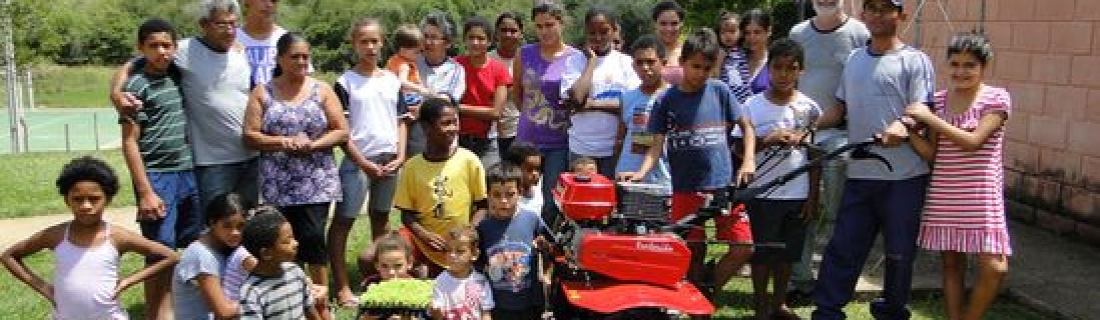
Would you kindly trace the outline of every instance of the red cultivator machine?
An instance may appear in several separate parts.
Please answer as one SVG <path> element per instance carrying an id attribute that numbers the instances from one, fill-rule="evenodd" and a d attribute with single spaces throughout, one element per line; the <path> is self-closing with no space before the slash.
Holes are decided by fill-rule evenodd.
<path id="1" fill-rule="evenodd" d="M 802 174 L 825 161 L 850 151 L 853 159 L 874 159 L 890 165 L 881 157 L 866 150 L 873 142 L 862 142 L 848 145 L 816 158 L 806 165 L 767 184 L 756 187 L 720 192 L 697 212 L 678 221 L 669 221 L 669 198 L 653 185 L 614 182 L 600 175 L 585 176 L 563 173 L 552 195 L 560 214 L 551 225 L 554 230 L 553 250 L 555 254 L 550 300 L 556 319 L 668 319 L 686 315 L 701 316 L 714 314 L 716 308 L 696 285 L 686 279 L 692 255 L 684 236 L 688 231 L 721 214 L 728 214 L 727 208 L 753 198 Z"/>

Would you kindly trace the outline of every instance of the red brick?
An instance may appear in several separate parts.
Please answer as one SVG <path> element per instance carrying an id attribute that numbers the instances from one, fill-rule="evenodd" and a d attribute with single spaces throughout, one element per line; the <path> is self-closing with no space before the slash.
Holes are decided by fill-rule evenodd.
<path id="1" fill-rule="evenodd" d="M 1086 104 L 1085 115 L 1085 119 L 1092 122 L 1100 122 L 1100 89 L 1093 89 L 1089 91 Z"/>
<path id="2" fill-rule="evenodd" d="M 987 21 L 985 24 L 985 32 L 989 40 L 993 46 L 994 52 L 1000 53 L 1005 52 L 1011 47 L 1011 40 L 1013 28 L 1012 27 L 1012 23 L 1004 22 L 991 22 Z"/>
<path id="3" fill-rule="evenodd" d="M 1094 223 L 1100 223 L 1100 213 L 1097 209 L 1097 194 L 1088 190 L 1080 188 L 1066 186 L 1062 188 L 1061 201 L 1062 211 L 1072 217 L 1082 221 L 1086 221 Z"/>
<path id="4" fill-rule="evenodd" d="M 1058 0 L 1056 1 L 1042 1 L 1037 5 L 1035 7 L 1035 18 L 1046 21 L 1068 21 L 1074 18 L 1076 8 L 1075 7 L 1074 0 Z M 1082 1 L 1092 1 L 1090 0 L 1079 0 Z"/>
<path id="5" fill-rule="evenodd" d="M 1007 141 L 1005 144 L 1005 167 L 1018 170 L 1025 172 L 1036 173 L 1038 169 L 1039 159 L 1039 152 L 1038 148 L 1026 142 Z"/>
<path id="6" fill-rule="evenodd" d="M 1030 63 L 1030 55 L 1026 53 L 1014 51 L 1009 51 L 999 54 L 998 61 L 994 66 L 994 72 L 997 78 L 1011 80 L 1018 80 L 1025 81 L 1029 79 Z"/>
<path id="7" fill-rule="evenodd" d="M 1045 102 L 1043 112 L 1044 115 L 1057 116 L 1068 119 L 1077 120 L 1085 118 L 1084 112 L 1086 105 L 1088 89 L 1069 86 L 1048 86 L 1045 95 Z"/>
<path id="8" fill-rule="evenodd" d="M 1088 54 L 1092 47 L 1093 22 L 1053 22 L 1051 26 L 1050 52 L 1054 53 L 1077 54 Z"/>
<path id="9" fill-rule="evenodd" d="M 1068 142 L 1068 151 L 1080 153 L 1089 156 L 1100 157 L 1100 139 L 1097 139 L 1097 134 L 1100 133 L 1100 123 L 1096 123 L 1083 121 L 1074 121 L 1070 123 Z"/>
<path id="10" fill-rule="evenodd" d="M 1035 20 L 1034 11 L 1036 1 L 1032 0 L 996 0 L 997 4 L 990 6 L 1002 5 L 1006 6 L 1005 11 L 1001 12 L 1001 17 L 1003 20 L 1016 21 L 1024 21 Z"/>
<path id="11" fill-rule="evenodd" d="M 1042 53 L 1048 52 L 1050 41 L 1050 24 L 1047 22 L 1018 22 L 1013 24 L 1012 46 L 1013 50 L 1029 52 Z"/>
<path id="12" fill-rule="evenodd" d="M 1028 133 L 1029 141 L 1037 146 L 1051 148 L 1064 149 L 1067 144 L 1067 138 L 1066 136 L 1068 131 L 1066 127 L 1068 121 L 1060 116 L 1034 115 L 1029 120 Z"/>
<path id="13" fill-rule="evenodd" d="M 1100 82 L 1100 54 L 1092 56 L 1077 56 L 1073 57 L 1072 66 L 1072 71 L 1071 80 L 1073 84 L 1085 86 L 1097 86 Z"/>
<path id="14" fill-rule="evenodd" d="M 1090 0 L 1077 0 L 1076 3 L 1076 13 L 1075 20 L 1082 21 L 1100 21 L 1100 15 L 1096 14 L 1100 11 L 1100 1 Z"/>
<path id="15" fill-rule="evenodd" d="M 1045 93 L 1044 86 L 1037 84 L 1022 82 L 1011 82 L 1006 87 L 1011 95 L 1014 110 L 1019 113 L 1025 113 L 1037 115 L 1042 114 L 1043 108 L 1045 101 Z"/>
<path id="16" fill-rule="evenodd" d="M 1036 217 L 1036 223 L 1039 227 L 1050 231 L 1060 235 L 1068 235 L 1074 231 L 1075 223 L 1073 220 L 1044 209 L 1037 208 L 1035 213 Z"/>
<path id="17" fill-rule="evenodd" d="M 1006 136 L 1007 139 L 1017 141 L 1027 141 L 1029 116 L 1027 113 L 1019 112 L 1010 115 L 1005 124 Z"/>
<path id="18" fill-rule="evenodd" d="M 1075 232 L 1077 236 L 1083 241 L 1087 243 L 1091 244 L 1095 246 L 1100 246 L 1100 227 L 1090 224 L 1082 222 L 1078 222 L 1075 226 Z"/>
<path id="19" fill-rule="evenodd" d="M 1075 180 L 1075 176 L 1079 174 L 1081 163 L 1081 156 L 1073 153 L 1060 150 L 1045 148 L 1041 148 L 1039 158 L 1039 173 L 1043 176 L 1056 181 L 1069 182 Z"/>
<path id="20" fill-rule="evenodd" d="M 1100 191 L 1100 158 L 1097 157 L 1083 156 L 1081 161 L 1082 161 L 1081 177 L 1079 179 L 1082 185 L 1086 186 L 1089 190 Z"/>
<path id="21" fill-rule="evenodd" d="M 1071 56 L 1067 55 L 1059 55 L 1050 54 L 1046 55 L 1033 55 L 1030 74 L 1032 80 L 1042 83 L 1051 84 L 1063 84 L 1068 83 L 1070 75 Z"/>
<path id="22" fill-rule="evenodd" d="M 1036 219 L 1034 208 L 1024 203 L 1007 199 L 1006 204 L 1006 210 L 1009 217 L 1022 222 L 1030 224 L 1034 224 Z"/>

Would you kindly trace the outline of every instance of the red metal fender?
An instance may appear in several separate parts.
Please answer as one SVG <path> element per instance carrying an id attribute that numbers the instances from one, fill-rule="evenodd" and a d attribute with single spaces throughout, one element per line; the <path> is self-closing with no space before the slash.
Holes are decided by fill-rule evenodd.
<path id="1" fill-rule="evenodd" d="M 562 281 L 561 285 L 565 298 L 572 304 L 581 308 L 601 313 L 612 313 L 634 308 L 662 308 L 676 310 L 689 315 L 710 315 L 715 312 L 715 308 L 707 298 L 690 282 L 682 281 L 672 286 L 660 286 L 648 284 L 612 282 L 608 281 Z"/>

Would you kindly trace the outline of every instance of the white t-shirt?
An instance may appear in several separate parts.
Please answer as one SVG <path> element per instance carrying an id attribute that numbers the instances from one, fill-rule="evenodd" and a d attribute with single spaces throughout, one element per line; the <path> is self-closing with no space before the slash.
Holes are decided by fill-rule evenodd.
<path id="1" fill-rule="evenodd" d="M 384 153 L 397 153 L 398 140 L 398 123 L 401 113 L 399 109 L 399 103 L 401 83 L 397 76 L 388 71 L 379 69 L 376 76 L 366 77 L 353 70 L 348 70 L 336 80 L 337 91 L 347 92 L 347 104 L 350 134 L 350 139 L 355 145 L 363 156 L 370 157 L 377 156 Z"/>
<path id="2" fill-rule="evenodd" d="M 272 77 L 272 72 L 276 65 L 276 57 L 277 53 L 276 46 L 278 39 L 288 32 L 277 25 L 267 39 L 257 39 L 252 37 L 245 32 L 243 28 L 238 28 L 236 34 L 236 39 L 245 49 L 249 64 L 251 66 L 252 76 L 251 80 L 253 84 L 265 84 L 269 82 Z"/>
<path id="3" fill-rule="evenodd" d="M 435 280 L 432 296 L 432 308 L 442 310 L 445 319 L 481 319 L 482 312 L 488 312 L 493 309 L 495 305 L 492 294 L 492 287 L 486 278 L 476 271 L 471 271 L 470 275 L 459 280 L 446 271 L 439 274 Z"/>
<path id="4" fill-rule="evenodd" d="M 242 138 L 244 114 L 251 89 L 249 81 L 250 68 L 243 50 L 231 49 L 227 52 L 217 52 L 197 38 L 190 38 L 179 41 L 174 61 L 181 71 L 181 86 L 185 99 L 185 113 L 187 117 L 188 137 L 192 145 L 194 161 L 197 166 L 207 166 L 238 163 L 255 157 L 257 153 L 245 146 Z"/>
<path id="5" fill-rule="evenodd" d="M 751 122 L 758 137 L 766 136 L 774 130 L 781 128 L 788 129 L 798 129 L 805 128 L 809 123 L 809 119 L 815 119 L 822 113 L 816 102 L 799 92 L 789 105 L 777 105 L 768 99 L 765 92 L 752 96 L 746 101 L 745 112 Z M 756 158 L 758 168 L 757 177 L 749 186 L 755 187 L 771 181 L 785 174 L 806 163 L 808 159 L 804 148 L 795 148 L 783 146 L 776 146 L 757 151 Z M 806 199 L 808 195 L 809 183 L 808 174 L 802 174 L 791 181 L 766 191 L 757 198 L 791 200 Z M 767 155 L 772 152 L 780 152 L 772 157 Z"/>
<path id="6" fill-rule="evenodd" d="M 618 129 L 619 117 L 613 114 L 601 111 L 576 112 L 571 118 L 571 124 L 568 130 L 570 152 L 586 156 L 605 157 L 613 156 L 615 151 L 614 144 Z M 633 71 L 632 58 L 618 51 L 612 50 L 607 55 L 596 58 L 597 62 L 592 78 L 592 84 L 589 97 L 594 100 L 620 102 L 623 93 L 640 85 L 641 81 Z M 566 91 L 573 86 L 583 73 L 587 62 L 587 58 L 582 51 L 567 57 L 561 88 L 562 96 L 566 97 Z"/>
<path id="7" fill-rule="evenodd" d="M 541 212 L 543 207 L 544 201 L 542 194 L 541 183 L 532 186 L 530 192 L 532 197 L 521 196 L 518 204 L 520 211 Z"/>

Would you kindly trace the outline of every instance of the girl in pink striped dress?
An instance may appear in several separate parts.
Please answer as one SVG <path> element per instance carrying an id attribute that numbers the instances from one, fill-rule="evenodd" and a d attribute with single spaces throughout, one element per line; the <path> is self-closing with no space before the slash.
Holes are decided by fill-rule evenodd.
<path id="1" fill-rule="evenodd" d="M 947 51 L 951 88 L 936 93 L 934 111 L 923 105 L 910 106 L 905 114 L 926 127 L 925 136 L 913 134 L 910 141 L 919 154 L 932 163 L 932 175 L 921 223 L 918 245 L 923 248 L 942 252 L 944 296 L 948 319 L 980 319 L 992 302 L 1007 271 L 1007 257 L 1011 252 L 1004 207 L 1002 150 L 1004 134 L 1004 124 L 1010 112 L 1010 96 L 1004 89 L 985 85 L 982 79 L 993 55 L 990 43 L 981 34 L 963 33 L 952 38 Z M 964 277 L 968 254 L 974 254 L 978 261 L 978 277 L 970 296 L 968 305 L 964 305 Z"/>

